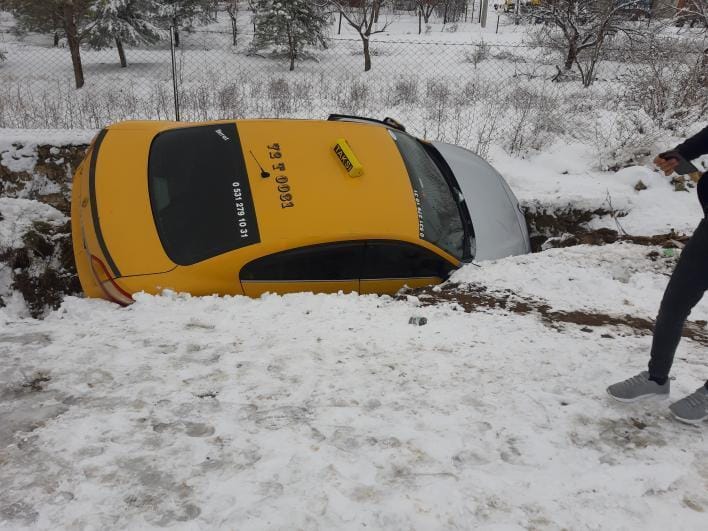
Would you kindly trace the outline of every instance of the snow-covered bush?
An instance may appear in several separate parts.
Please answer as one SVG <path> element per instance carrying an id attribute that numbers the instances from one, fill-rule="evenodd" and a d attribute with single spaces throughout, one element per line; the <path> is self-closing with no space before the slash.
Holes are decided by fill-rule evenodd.
<path id="1" fill-rule="evenodd" d="M 683 60 L 679 61 L 675 55 L 668 57 L 657 54 L 649 62 L 631 66 L 625 84 L 623 99 L 628 106 L 639 106 L 658 123 L 663 124 L 678 112 L 683 119 L 704 115 L 708 108 L 708 60 L 703 56 L 696 54 L 682 56 Z"/>
<path id="2" fill-rule="evenodd" d="M 472 50 L 465 52 L 465 60 L 470 63 L 471 63 L 476 67 L 482 62 L 490 58 L 490 46 L 482 40 L 479 44 L 474 46 Z"/>
<path id="3" fill-rule="evenodd" d="M 609 118 L 605 116 L 595 122 L 595 145 L 598 155 L 599 167 L 603 169 L 633 165 L 649 155 L 655 143 L 663 134 L 649 115 L 641 109 L 627 110 L 615 115 L 610 128 L 603 123 Z"/>
<path id="4" fill-rule="evenodd" d="M 268 83 L 268 97 L 272 102 L 275 117 L 280 117 L 292 112 L 293 108 L 293 95 L 288 80 L 282 77 L 275 78 L 271 78 Z"/>
<path id="5" fill-rule="evenodd" d="M 370 94 L 370 86 L 364 81 L 360 81 L 354 80 L 350 86 L 349 93 L 349 101 L 353 110 L 359 112 L 366 108 Z"/>
<path id="6" fill-rule="evenodd" d="M 396 81 L 393 90 L 392 102 L 402 102 L 408 104 L 418 103 L 418 78 L 413 77 L 411 78 L 403 79 Z"/>
<path id="7" fill-rule="evenodd" d="M 510 153 L 519 153 L 529 149 L 540 150 L 562 132 L 562 127 L 559 121 L 560 115 L 556 112 L 559 101 L 539 91 L 530 90 L 528 86 L 518 85 L 507 97 L 507 120 L 509 132 L 506 146 Z"/>

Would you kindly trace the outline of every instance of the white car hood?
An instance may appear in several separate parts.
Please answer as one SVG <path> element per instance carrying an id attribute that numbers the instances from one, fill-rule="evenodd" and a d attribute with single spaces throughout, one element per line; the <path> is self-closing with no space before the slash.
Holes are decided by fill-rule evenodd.
<path id="1" fill-rule="evenodd" d="M 486 260 L 527 253 L 531 251 L 527 225 L 516 198 L 501 175 L 483 159 L 467 149 L 440 142 L 432 142 L 433 146 L 438 150 L 452 170 L 461 189 L 473 224 L 476 241 L 475 260 Z"/>

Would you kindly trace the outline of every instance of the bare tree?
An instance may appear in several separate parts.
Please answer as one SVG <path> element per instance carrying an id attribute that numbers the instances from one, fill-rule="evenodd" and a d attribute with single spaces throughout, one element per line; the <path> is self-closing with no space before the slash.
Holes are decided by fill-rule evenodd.
<path id="1" fill-rule="evenodd" d="M 638 6 L 637 0 L 547 0 L 536 8 L 534 15 L 550 22 L 550 26 L 541 30 L 544 34 L 543 38 L 549 42 L 565 49 L 564 69 L 569 70 L 576 64 L 581 76 L 585 87 L 593 83 L 597 67 L 603 56 L 603 47 L 609 37 L 622 33 L 630 37 L 638 31 L 629 21 L 628 13 Z"/>
<path id="2" fill-rule="evenodd" d="M 240 0 L 227 0 L 225 8 L 228 15 L 231 23 L 232 33 L 232 42 L 233 46 L 237 46 L 237 25 L 239 9 Z"/>
<path id="3" fill-rule="evenodd" d="M 708 29 L 708 0 L 682 0 L 677 3 L 675 9 L 676 13 L 675 16 L 682 25 L 688 22 L 692 28 L 695 23 L 697 23 Z"/>
<path id="4" fill-rule="evenodd" d="M 417 7 L 419 18 L 419 22 L 421 17 L 426 24 L 429 24 L 429 19 L 431 15 L 434 11 L 436 7 L 446 2 L 446 0 L 414 0 Z M 420 32 L 420 21 L 419 23 L 419 34 Z"/>
<path id="5" fill-rule="evenodd" d="M 364 57 L 364 71 L 369 71 L 371 67 L 370 40 L 371 36 L 375 34 L 384 32 L 390 24 L 392 20 L 385 20 L 381 26 L 376 24 L 381 9 L 386 4 L 387 0 L 356 0 L 344 1 L 332 0 L 330 3 L 335 10 L 339 12 L 346 21 L 359 35 L 362 41 Z"/>

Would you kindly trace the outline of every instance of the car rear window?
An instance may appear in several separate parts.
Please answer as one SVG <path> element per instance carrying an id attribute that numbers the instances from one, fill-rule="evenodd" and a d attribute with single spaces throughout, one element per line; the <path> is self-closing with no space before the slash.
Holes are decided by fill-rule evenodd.
<path id="1" fill-rule="evenodd" d="M 419 237 L 441 248 L 461 260 L 465 254 L 466 237 L 457 201 L 452 190 L 441 171 L 428 154 L 420 141 L 405 133 L 389 131 L 398 147 L 409 175 L 418 212 Z"/>
<path id="2" fill-rule="evenodd" d="M 152 142 L 148 167 L 149 194 L 156 226 L 166 254 L 178 265 L 189 265 L 260 241 L 255 209 L 236 125 L 231 123 L 173 129 L 158 134 Z"/>

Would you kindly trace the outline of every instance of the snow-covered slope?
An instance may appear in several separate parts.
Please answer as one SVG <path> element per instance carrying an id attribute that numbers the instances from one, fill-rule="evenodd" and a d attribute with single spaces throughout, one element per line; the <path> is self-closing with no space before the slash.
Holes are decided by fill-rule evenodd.
<path id="1" fill-rule="evenodd" d="M 681 425 L 667 417 L 666 403 L 621 406 L 608 401 L 604 387 L 645 367 L 651 336 L 628 326 L 593 326 L 544 320 L 538 311 L 516 313 L 487 306 L 468 314 L 455 304 L 422 305 L 417 298 L 299 294 L 258 299 L 167 295 L 160 297 L 142 296 L 126 309 L 101 301 L 72 298 L 42 322 L 18 318 L 9 307 L 0 311 L 0 427 L 0 528 L 45 528 L 308 529 L 704 529 L 708 507 L 708 454 L 705 429 Z M 616 243 L 605 247 L 577 247 L 468 267 L 455 275 L 459 281 L 484 284 L 492 297 L 509 287 L 516 295 L 563 310 L 647 317 L 656 309 L 671 262 L 647 258 L 647 247 Z M 708 335 L 681 344 L 677 358 L 673 397 L 695 390 L 708 375 L 705 353 Z M 702 302 L 692 319 L 708 319 L 708 306 Z M 410 316 L 427 316 L 425 327 L 407 324 Z"/>

